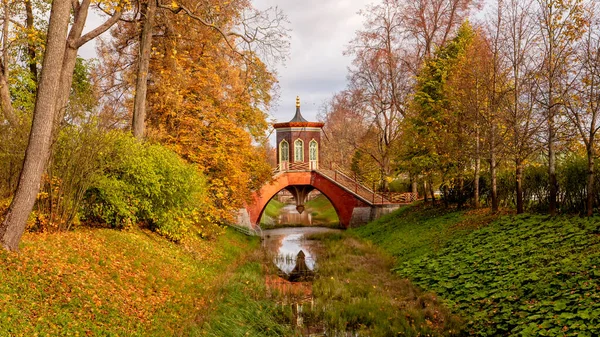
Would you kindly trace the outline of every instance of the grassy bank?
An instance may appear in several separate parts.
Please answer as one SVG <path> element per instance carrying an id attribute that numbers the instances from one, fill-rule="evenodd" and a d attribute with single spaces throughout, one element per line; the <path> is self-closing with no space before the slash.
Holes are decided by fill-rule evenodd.
<path id="1" fill-rule="evenodd" d="M 306 207 L 311 213 L 313 223 L 317 223 L 324 226 L 335 227 L 339 226 L 339 219 L 337 214 L 334 208 L 329 200 L 325 196 L 321 194 L 306 203 Z"/>
<path id="2" fill-rule="evenodd" d="M 281 210 L 285 205 L 285 204 L 275 199 L 271 199 L 268 204 L 267 204 L 263 213 L 263 217 L 266 216 L 271 217 L 269 218 L 276 219 L 279 215 Z"/>
<path id="3" fill-rule="evenodd" d="M 0 336 L 67 335 L 104 335 L 157 336 L 190 335 L 200 331 L 207 309 L 211 307 L 212 294 L 222 283 L 221 277 L 228 268 L 233 268 L 237 258 L 259 244 L 237 233 L 229 232 L 213 241 L 201 241 L 185 244 L 174 244 L 155 234 L 145 231 L 119 231 L 104 229 L 84 229 L 60 234 L 25 234 L 19 254 L 0 251 L 0 262 L 3 266 L 0 281 Z"/>
<path id="4" fill-rule="evenodd" d="M 276 299 L 268 293 L 265 283 L 266 274 L 270 272 L 265 264 L 265 258 L 261 251 L 256 250 L 241 262 L 240 267 L 231 272 L 228 276 L 219 292 L 213 296 L 217 304 L 207 322 L 201 335 L 217 337 L 229 336 L 297 336 L 291 327 L 290 320 L 291 309 L 277 305 Z"/>
<path id="5" fill-rule="evenodd" d="M 397 257 L 396 271 L 425 289 L 433 291 L 446 300 L 451 308 L 465 317 L 471 334 L 482 336 L 520 335 L 529 336 L 596 336 L 600 334 L 600 217 L 585 219 L 568 216 L 551 217 L 537 215 L 505 216 L 497 218 L 487 215 L 485 210 L 474 212 L 451 212 L 423 207 L 404 209 L 354 231 L 360 237 L 369 239 Z"/>
<path id="6" fill-rule="evenodd" d="M 435 296 L 420 291 L 408 281 L 390 273 L 393 262 L 392 257 L 374 246 L 345 233 L 317 235 L 316 238 L 323 242 L 323 252 L 318 263 L 317 278 L 313 285 L 313 291 L 317 315 L 329 329 L 341 333 L 348 331 L 356 332 L 361 336 L 452 336 L 460 334 L 462 322 L 447 310 Z"/>

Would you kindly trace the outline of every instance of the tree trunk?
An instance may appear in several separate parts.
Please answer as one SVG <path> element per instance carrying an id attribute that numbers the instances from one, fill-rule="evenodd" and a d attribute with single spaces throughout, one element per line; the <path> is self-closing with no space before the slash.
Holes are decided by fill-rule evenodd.
<path id="1" fill-rule="evenodd" d="M 152 32 L 155 19 L 156 4 L 156 0 L 148 0 L 142 13 L 144 17 L 142 30 L 140 40 L 136 86 L 134 101 L 134 107 L 132 125 L 132 130 L 134 137 L 141 139 L 144 137 L 145 129 L 146 105 L 147 85 L 150 59 L 152 40 Z"/>
<path id="2" fill-rule="evenodd" d="M 475 163 L 474 192 L 474 206 L 476 209 L 480 207 L 480 188 L 479 184 L 480 176 L 481 165 L 480 142 L 479 119 L 479 115 L 477 112 L 476 143 L 476 159 Z"/>
<path id="3" fill-rule="evenodd" d="M 516 198 L 517 210 L 517 214 L 521 214 L 524 213 L 523 194 L 523 188 L 522 184 L 523 176 L 523 165 L 521 159 L 517 159 L 516 162 Z"/>
<path id="4" fill-rule="evenodd" d="M 16 191 L 4 221 L 0 226 L 0 244 L 5 248 L 13 251 L 18 250 L 18 245 L 25 228 L 27 219 L 33 208 L 37 194 L 40 188 L 41 177 L 50 152 L 50 145 L 57 93 L 66 43 L 66 36 L 70 17 L 71 1 L 53 1 L 48 30 L 46 47 L 36 100 L 30 136 L 21 173 Z"/>
<path id="5" fill-rule="evenodd" d="M 588 159 L 587 190 L 587 195 L 586 206 L 587 216 L 589 217 L 593 215 L 594 188 L 594 174 L 595 176 L 594 167 L 594 159 L 593 138 L 590 145 L 588 145 L 587 154 Z"/>
<path id="6" fill-rule="evenodd" d="M 492 147 L 490 155 L 490 163 L 491 185 L 491 196 L 492 202 L 491 200 L 492 205 L 491 209 L 493 213 L 498 212 L 499 206 L 497 191 L 497 177 L 496 160 L 496 156 L 495 149 Z"/>
<path id="7" fill-rule="evenodd" d="M 8 6 L 8 1 L 4 0 L 3 3 L 4 14 L 2 32 L 3 36 L 2 51 L 2 59 L 0 63 L 0 106 L 5 117 L 14 128 L 18 127 L 18 121 L 14 112 L 10 95 L 8 83 L 9 52 L 8 51 L 9 44 L 7 39 L 9 32 L 10 14 Z"/>
<path id="8" fill-rule="evenodd" d="M 425 177 L 423 180 L 424 202 L 427 203 L 428 201 L 428 196 L 427 183 Z"/>
<path id="9" fill-rule="evenodd" d="M 0 72 L 0 103 L 4 116 L 11 126 L 18 127 L 18 120 L 14 112 L 10 95 L 9 87 L 7 82 L 7 78 L 2 74 Z"/>
<path id="10" fill-rule="evenodd" d="M 430 176 L 429 180 L 428 185 L 431 197 L 432 206 L 433 205 L 435 205 L 435 197 L 433 185 L 433 180 Z"/>
<path id="11" fill-rule="evenodd" d="M 418 193 L 418 183 L 417 179 L 414 174 L 413 176 L 411 173 L 411 192 L 415 195 L 419 194 Z"/>
<path id="12" fill-rule="evenodd" d="M 554 125 L 553 116 L 549 116 L 548 122 L 549 126 L 548 148 L 549 162 L 549 193 L 549 211 L 550 215 L 556 215 L 557 211 L 557 198 L 558 190 L 556 174 L 556 156 L 554 146 Z"/>
<path id="13" fill-rule="evenodd" d="M 37 82 L 38 75 L 37 71 L 36 52 L 35 46 L 32 41 L 28 41 L 27 51 L 28 57 L 29 68 L 31 73 L 31 77 L 36 84 Z M 25 0 L 26 16 L 26 27 L 29 32 L 31 32 L 35 29 L 34 24 L 34 18 L 33 11 L 31 3 L 31 0 Z"/>

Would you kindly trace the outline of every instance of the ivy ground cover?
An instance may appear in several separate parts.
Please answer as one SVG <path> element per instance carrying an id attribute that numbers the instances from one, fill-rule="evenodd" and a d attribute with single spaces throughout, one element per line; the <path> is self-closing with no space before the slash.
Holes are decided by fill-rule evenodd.
<path id="1" fill-rule="evenodd" d="M 370 238 L 395 254 L 397 260 L 395 270 L 421 287 L 434 292 L 446 300 L 450 307 L 466 319 L 470 334 L 481 336 L 600 336 L 600 217 L 586 219 L 568 216 L 550 217 L 537 215 L 505 216 L 485 226 L 462 226 L 477 215 L 460 212 L 453 212 L 445 215 L 429 211 L 404 211 L 405 216 L 395 214 L 379 224 L 386 234 L 370 225 L 356 231 L 359 235 Z"/>

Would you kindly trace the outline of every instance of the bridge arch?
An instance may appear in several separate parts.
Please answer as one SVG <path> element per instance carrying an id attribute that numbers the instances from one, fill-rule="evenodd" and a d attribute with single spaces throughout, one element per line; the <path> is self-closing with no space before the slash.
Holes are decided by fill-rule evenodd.
<path id="1" fill-rule="evenodd" d="M 287 190 L 293 193 L 288 187 L 296 186 L 300 186 L 298 185 L 290 185 L 276 192 L 273 195 L 267 202 L 264 206 L 259 215 L 257 223 L 261 223 L 260 222 L 269 202 L 280 192 L 284 190 Z M 320 192 L 324 196 L 328 199 L 335 211 L 339 218 L 339 212 L 338 210 L 329 197 L 318 189 L 313 187 L 313 190 L 316 190 Z"/>
<path id="2" fill-rule="evenodd" d="M 261 189 L 253 194 L 253 202 L 246 206 L 250 219 L 251 224 L 254 226 L 258 225 L 265 208 L 269 201 L 281 190 L 291 186 L 309 186 L 318 190 L 328 198 L 336 211 L 342 226 L 349 227 L 356 208 L 360 208 L 370 210 L 371 205 L 360 199 L 350 192 L 341 187 L 317 171 L 300 171 L 298 172 L 282 172 L 275 176 L 272 182 L 264 185 Z"/>

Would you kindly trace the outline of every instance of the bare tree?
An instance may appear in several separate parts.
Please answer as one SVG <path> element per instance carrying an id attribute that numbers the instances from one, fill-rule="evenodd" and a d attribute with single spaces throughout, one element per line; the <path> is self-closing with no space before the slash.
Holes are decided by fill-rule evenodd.
<path id="1" fill-rule="evenodd" d="M 557 212 L 557 206 L 558 184 L 556 170 L 557 119 L 564 111 L 564 102 L 569 82 L 567 74 L 569 73 L 568 68 L 574 64 L 573 59 L 575 54 L 574 45 L 581 37 L 585 26 L 583 14 L 583 0 L 538 0 L 538 18 L 541 43 L 541 54 L 543 62 L 539 71 L 537 85 L 539 89 L 538 103 L 544 111 L 547 134 L 546 142 L 548 153 L 549 193 L 549 213 L 554 216 Z"/>
<path id="2" fill-rule="evenodd" d="M 505 101 L 507 105 L 503 117 L 508 132 L 507 151 L 512 157 L 515 164 L 516 189 L 516 198 L 517 214 L 524 213 L 523 186 L 523 173 L 524 163 L 538 147 L 534 139 L 542 126 L 537 116 L 535 108 L 536 89 L 534 83 L 536 74 L 537 62 L 535 55 L 538 32 L 534 19 L 534 2 L 530 0 L 508 0 L 502 4 L 505 15 L 504 23 L 501 27 L 502 31 L 501 50 L 507 61 L 509 69 L 508 75 L 511 85 L 509 98 Z"/>
<path id="3" fill-rule="evenodd" d="M 472 10 L 478 7 L 481 1 L 476 0 L 416 0 L 399 2 L 399 0 L 394 0 L 401 8 L 402 20 L 409 36 L 415 43 L 415 51 L 418 59 L 430 58 L 435 50 L 439 47 L 445 45 Z"/>
<path id="4" fill-rule="evenodd" d="M 598 5 L 593 4 L 588 13 L 596 15 L 588 20 L 591 24 L 581 44 L 577 61 L 578 66 L 576 77 L 576 85 L 572 87 L 572 91 L 567 102 L 567 116 L 575 127 L 580 138 L 583 142 L 585 146 L 587 158 L 587 189 L 586 212 L 587 216 L 593 215 L 594 189 L 594 181 L 595 177 L 594 162 L 596 155 L 596 136 L 600 128 L 599 118 L 600 113 L 600 18 L 598 15 Z"/>

